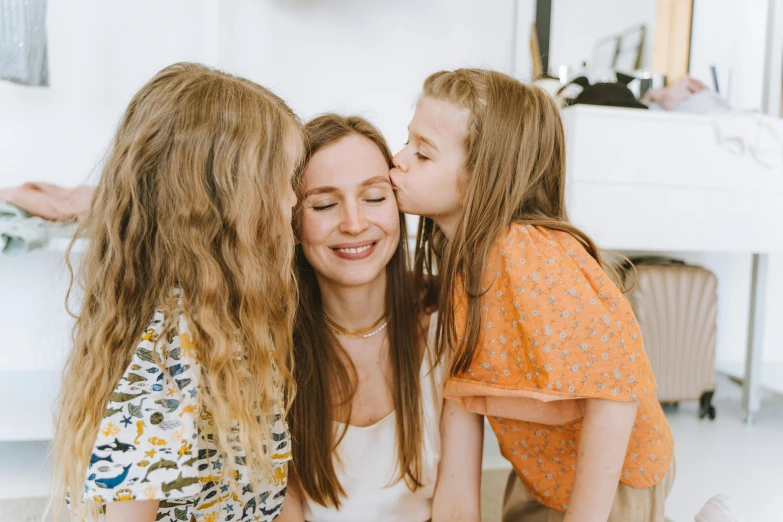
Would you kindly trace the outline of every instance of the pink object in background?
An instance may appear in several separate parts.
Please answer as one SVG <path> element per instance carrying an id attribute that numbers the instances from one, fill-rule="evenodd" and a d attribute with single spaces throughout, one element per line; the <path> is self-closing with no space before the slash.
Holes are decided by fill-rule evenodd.
<path id="1" fill-rule="evenodd" d="M 706 85 L 698 80 L 687 76 L 677 83 L 671 86 L 659 89 L 649 89 L 641 100 L 642 103 L 647 104 L 655 103 L 668 110 L 673 110 L 685 99 L 698 92 L 709 89 Z"/>
<path id="2" fill-rule="evenodd" d="M 90 186 L 80 186 L 73 188 L 66 188 L 43 182 L 30 182 L 18 187 L 0 189 L 0 202 L 5 202 L 23 210 L 34 216 L 37 216 L 50 221 L 76 221 L 85 217 L 89 209 L 94 189 Z"/>

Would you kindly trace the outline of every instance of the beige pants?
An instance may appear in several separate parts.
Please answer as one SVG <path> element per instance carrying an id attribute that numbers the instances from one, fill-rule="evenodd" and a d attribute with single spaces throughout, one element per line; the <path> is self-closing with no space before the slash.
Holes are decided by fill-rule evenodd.
<path id="1" fill-rule="evenodd" d="M 657 485 L 647 488 L 636 488 L 620 483 L 607 522 L 664 522 L 664 503 L 673 485 L 677 466 L 672 462 L 671 468 L 664 478 Z M 538 503 L 528 492 L 513 470 L 507 482 L 504 499 L 502 522 L 562 522 L 565 514 Z"/>

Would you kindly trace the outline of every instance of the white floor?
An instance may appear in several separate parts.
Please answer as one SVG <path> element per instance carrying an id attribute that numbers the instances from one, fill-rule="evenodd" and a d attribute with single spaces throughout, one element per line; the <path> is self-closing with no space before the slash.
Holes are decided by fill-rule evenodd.
<path id="1" fill-rule="evenodd" d="M 783 522 L 783 398 L 777 395 L 765 397 L 761 412 L 751 426 L 744 424 L 740 401 L 741 393 L 740 387 L 723 377 L 719 379 L 714 405 L 718 411 L 716 421 L 698 420 L 696 403 L 684 403 L 676 410 L 667 407 L 667 413 L 675 438 L 677 465 L 677 475 L 674 488 L 667 502 L 667 516 L 673 522 L 691 522 L 703 504 L 715 494 L 724 493 L 745 517 L 746 522 Z M 21 496 L 5 483 L 0 496 L 0 522 L 35 522 L 43 506 L 45 491 L 48 486 L 46 466 L 35 465 L 40 484 L 38 488 L 29 489 L 28 495 L 40 497 L 26 501 L 13 498 Z M 485 439 L 484 469 L 508 468 L 508 462 L 499 455 L 494 435 L 488 429 Z M 45 443 L 28 443 L 0 456 L 0 467 L 9 465 L 13 456 L 21 458 L 25 451 L 34 451 L 39 458 L 45 455 Z M 493 482 L 491 496 L 496 504 L 494 511 L 499 510 L 506 474 L 500 474 Z M 486 520 L 500 519 L 495 513 Z"/>
<path id="2" fill-rule="evenodd" d="M 678 409 L 667 408 L 666 412 L 674 435 L 677 464 L 677 474 L 674 488 L 667 501 L 667 517 L 673 522 L 692 522 L 695 515 L 709 498 L 719 493 L 727 495 L 732 503 L 745 517 L 746 522 L 783 522 L 783 397 L 770 395 L 765 397 L 761 412 L 750 426 L 744 424 L 741 406 L 741 388 L 724 377 L 720 376 L 714 402 L 717 412 L 715 421 L 698 420 L 696 403 L 682 403 Z M 505 468 L 509 465 L 499 454 L 492 431 L 488 429 L 485 438 L 485 468 Z"/>
<path id="3" fill-rule="evenodd" d="M 741 407 L 741 392 L 740 387 L 724 378 L 719 380 L 715 403 L 717 414 L 715 421 L 698 420 L 696 403 L 682 404 L 678 411 L 666 411 L 674 434 L 677 463 L 677 475 L 675 485 L 667 503 L 667 515 L 675 522 L 690 522 L 706 500 L 717 493 L 725 493 L 749 522 L 783 522 L 783 397 L 768 394 L 753 425 L 744 425 Z"/>

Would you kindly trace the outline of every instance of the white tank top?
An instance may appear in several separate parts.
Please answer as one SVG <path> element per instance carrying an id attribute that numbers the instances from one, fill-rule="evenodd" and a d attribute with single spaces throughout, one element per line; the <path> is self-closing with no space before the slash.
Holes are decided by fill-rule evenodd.
<path id="1" fill-rule="evenodd" d="M 422 522 L 432 519 L 432 501 L 441 451 L 440 422 L 443 401 L 442 394 L 447 365 L 443 360 L 436 367 L 434 340 L 438 314 L 433 314 L 430 322 L 426 352 L 420 370 L 422 407 L 424 422 L 423 461 L 422 487 L 413 493 L 403 480 L 390 484 L 397 471 L 396 412 L 392 412 L 381 420 L 367 427 L 348 426 L 345 435 L 336 449 L 340 459 L 335 459 L 335 472 L 346 494 L 342 499 L 339 511 L 332 507 L 326 508 L 305 498 L 303 502 L 305 521 L 310 522 Z M 343 424 L 335 423 L 338 430 L 343 429 Z"/>

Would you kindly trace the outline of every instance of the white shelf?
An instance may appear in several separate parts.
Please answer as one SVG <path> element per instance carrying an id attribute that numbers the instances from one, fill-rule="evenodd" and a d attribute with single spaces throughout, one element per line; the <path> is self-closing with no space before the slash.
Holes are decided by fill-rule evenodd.
<path id="1" fill-rule="evenodd" d="M 73 238 L 65 237 L 56 237 L 51 239 L 42 250 L 50 252 L 64 253 L 71 242 Z M 88 243 L 87 239 L 76 239 L 72 252 L 78 253 L 86 250 Z"/>
<path id="2" fill-rule="evenodd" d="M 617 250 L 758 253 L 783 251 L 783 237 L 777 225 L 783 221 L 783 178 L 779 168 L 767 168 L 748 154 L 734 154 L 717 142 L 714 118 L 701 115 L 657 114 L 652 111 L 579 105 L 563 110 L 567 155 L 567 201 L 572 222 L 591 235 L 600 247 Z M 783 119 L 765 120 L 779 135 L 783 134 Z"/>
<path id="3" fill-rule="evenodd" d="M 50 494 L 51 470 L 48 460 L 49 444 L 44 442 L 27 442 L 5 443 L 0 442 L 0 500 L 40 497 L 46 497 Z"/>

